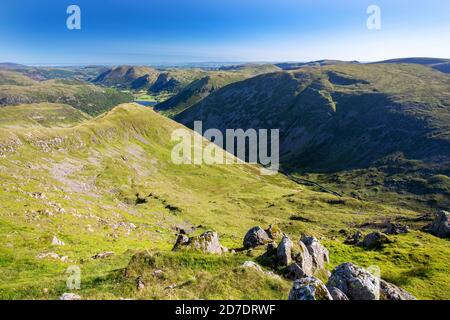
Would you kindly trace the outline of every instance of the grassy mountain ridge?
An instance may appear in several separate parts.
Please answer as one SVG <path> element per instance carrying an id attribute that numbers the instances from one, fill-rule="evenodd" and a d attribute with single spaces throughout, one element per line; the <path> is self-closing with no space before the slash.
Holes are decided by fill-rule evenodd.
<path id="1" fill-rule="evenodd" d="M 420 298 L 448 298 L 448 241 L 419 231 L 423 223 L 410 222 L 413 229 L 409 234 L 397 236 L 391 245 L 379 251 L 369 251 L 362 248 L 343 244 L 345 237 L 339 230 L 351 230 L 360 225 L 385 219 L 415 218 L 419 213 L 402 208 L 367 202 L 348 197 L 337 200 L 333 195 L 312 191 L 281 176 L 260 176 L 258 168 L 249 164 L 218 166 L 174 165 L 169 158 L 174 144 L 170 138 L 172 131 L 183 127 L 149 109 L 133 104 L 119 106 L 104 114 L 70 128 L 0 128 L 0 176 L 2 183 L 0 190 L 0 298 L 55 298 L 66 291 L 67 266 L 74 265 L 81 267 L 82 280 L 80 294 L 85 298 L 117 299 L 121 298 L 166 299 L 170 298 L 223 299 L 286 299 L 291 282 L 240 268 L 244 260 L 257 260 L 264 249 L 219 256 L 185 252 L 171 252 L 177 226 L 196 229 L 197 233 L 211 229 L 219 232 L 222 243 L 230 248 L 240 248 L 244 234 L 251 226 L 276 224 L 285 232 L 296 238 L 305 232 L 319 237 L 330 251 L 331 268 L 345 261 L 351 261 L 363 266 L 375 264 L 381 267 L 383 277 L 402 286 Z M 138 290 L 133 272 L 147 268 L 137 260 L 128 265 L 132 256 L 142 250 L 156 253 L 155 265 L 163 270 L 164 276 L 146 283 L 144 290 Z M 67 262 L 52 258 L 37 258 L 40 254 L 49 252 L 66 257 Z M 93 254 L 112 250 L 115 255 L 106 259 L 92 259 Z M 64 246 L 51 246 L 53 235 L 65 242 Z M 172 284 L 183 284 L 175 289 L 166 289 Z M 427 272 L 415 272 L 425 264 Z M 129 277 L 124 277 L 124 268 L 128 266 Z"/>
<path id="2" fill-rule="evenodd" d="M 407 58 L 393 59 L 382 61 L 376 63 L 400 63 L 417 64 L 427 66 L 444 73 L 450 73 L 450 59 L 430 58 L 425 58 L 427 57 L 419 58 L 421 57 L 417 58 Z"/>
<path id="3" fill-rule="evenodd" d="M 145 78 L 147 82 L 155 82 L 159 74 L 158 71 L 152 68 L 141 66 L 127 66 L 123 65 L 107 70 L 99 75 L 93 81 L 93 83 L 101 84 L 107 86 L 116 86 L 120 87 L 125 88 L 135 85 L 141 81 Z"/>

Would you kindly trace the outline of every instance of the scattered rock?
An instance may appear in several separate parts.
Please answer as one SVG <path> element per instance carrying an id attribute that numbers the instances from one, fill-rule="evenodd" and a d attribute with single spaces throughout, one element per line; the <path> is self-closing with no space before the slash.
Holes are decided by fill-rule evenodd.
<path id="1" fill-rule="evenodd" d="M 358 244 L 361 240 L 363 236 L 362 232 L 358 230 L 352 235 L 352 236 L 347 238 L 345 241 L 346 244 Z"/>
<path id="2" fill-rule="evenodd" d="M 228 249 L 224 247 L 220 244 L 219 238 L 217 232 L 207 231 L 199 236 L 195 237 L 188 238 L 187 236 L 182 234 L 178 235 L 173 251 L 182 248 L 190 248 L 196 250 L 200 250 L 205 253 L 220 254 L 228 252 Z"/>
<path id="3" fill-rule="evenodd" d="M 82 299 L 81 296 L 78 295 L 73 293 L 63 293 L 59 299 L 60 300 L 80 300 Z"/>
<path id="4" fill-rule="evenodd" d="M 335 287 L 327 287 L 329 291 L 331 296 L 332 296 L 333 300 L 349 300 L 347 296 L 339 289 Z"/>
<path id="5" fill-rule="evenodd" d="M 92 259 L 104 259 L 109 257 L 115 254 L 113 253 L 115 252 L 108 251 L 106 252 L 99 253 L 93 256 L 92 255 Z"/>
<path id="6" fill-rule="evenodd" d="M 450 237 L 450 213 L 446 211 L 442 210 L 437 214 L 437 215 L 435 219 L 432 223 L 429 228 L 429 232 L 437 237 L 446 238 Z"/>
<path id="7" fill-rule="evenodd" d="M 318 279 L 314 277 L 308 277 L 296 280 L 295 280 L 292 288 L 289 294 L 288 300 L 333 300 L 333 299 L 325 285 Z"/>
<path id="8" fill-rule="evenodd" d="M 163 275 L 163 271 L 159 269 L 157 269 L 153 271 L 152 274 L 154 277 L 162 277 Z"/>
<path id="9" fill-rule="evenodd" d="M 244 248 L 249 249 L 247 248 L 252 248 L 269 243 L 271 240 L 269 236 L 266 232 L 265 230 L 258 226 L 256 226 L 249 230 L 246 234 L 244 238 L 243 243 Z"/>
<path id="10" fill-rule="evenodd" d="M 145 288 L 145 284 L 141 278 L 139 276 L 136 280 L 136 289 L 139 290 L 143 290 Z"/>
<path id="11" fill-rule="evenodd" d="M 394 285 L 386 281 L 382 280 L 380 280 L 380 298 L 383 300 L 416 300 L 416 298 L 411 294 L 405 290 Z"/>
<path id="12" fill-rule="evenodd" d="M 245 261 L 242 265 L 243 268 L 253 268 L 260 272 L 264 272 L 262 268 L 259 265 L 252 261 Z"/>
<path id="13" fill-rule="evenodd" d="M 63 262 L 68 262 L 69 260 L 67 256 L 61 256 L 56 253 L 52 252 L 48 252 L 50 253 L 42 253 L 40 254 L 35 258 L 40 259 L 44 259 L 51 258 L 49 259 L 59 260 Z"/>
<path id="14" fill-rule="evenodd" d="M 351 263 L 343 263 L 334 269 L 327 283 L 327 287 L 335 287 L 344 293 L 350 300 L 379 300 L 379 280 L 374 276 L 364 269 L 357 266 Z"/>
<path id="15" fill-rule="evenodd" d="M 409 231 L 409 227 L 405 225 L 398 223 L 388 223 L 386 227 L 385 233 L 388 234 L 395 234 L 393 235 L 408 233 Z"/>
<path id="16" fill-rule="evenodd" d="M 391 243 L 390 239 L 385 234 L 378 232 L 373 232 L 367 235 L 366 235 L 361 243 L 362 246 L 369 249 L 380 248 L 385 244 L 390 243 Z"/>
<path id="17" fill-rule="evenodd" d="M 183 246 L 187 246 L 189 243 L 189 237 L 188 237 L 184 234 L 179 234 L 176 239 L 175 244 L 173 248 L 173 250 L 175 250 Z"/>
<path id="18" fill-rule="evenodd" d="M 54 235 L 51 243 L 51 245 L 62 246 L 66 245 L 65 244 L 64 242 L 60 240 L 55 236 Z"/>

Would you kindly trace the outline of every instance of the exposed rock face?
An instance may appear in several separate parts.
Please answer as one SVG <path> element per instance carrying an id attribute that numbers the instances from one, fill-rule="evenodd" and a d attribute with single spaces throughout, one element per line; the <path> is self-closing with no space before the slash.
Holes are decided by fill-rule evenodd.
<path id="1" fill-rule="evenodd" d="M 246 234 L 243 241 L 243 247 L 247 249 L 256 247 L 260 245 L 264 245 L 270 242 L 271 242 L 271 240 L 269 236 L 265 230 L 258 226 L 256 226 L 249 230 Z"/>
<path id="2" fill-rule="evenodd" d="M 307 275 L 300 266 L 296 263 L 291 263 L 287 268 L 288 273 L 286 275 L 287 278 L 293 280 L 301 279 L 302 278 L 307 277 Z"/>
<path id="3" fill-rule="evenodd" d="M 383 280 L 380 280 L 380 298 L 383 300 L 416 300 L 416 298 L 411 294 L 405 290 L 394 285 Z"/>
<path id="4" fill-rule="evenodd" d="M 329 263 L 329 257 L 328 250 L 320 244 L 318 240 L 313 237 L 303 237 L 302 240 L 297 243 L 293 243 L 287 236 L 284 236 L 277 248 L 277 259 L 279 264 L 287 267 L 288 277 L 292 279 L 296 279 L 307 276 L 311 276 L 318 270 L 324 269 L 325 263 Z"/>
<path id="5" fill-rule="evenodd" d="M 408 226 L 397 223 L 388 223 L 386 227 L 385 233 L 388 234 L 400 234 L 407 233 L 409 232 L 409 228 Z"/>
<path id="6" fill-rule="evenodd" d="M 354 265 L 351 263 L 343 263 L 334 269 L 327 283 L 327 287 L 333 287 L 337 288 L 341 291 L 351 300 L 378 300 L 380 295 L 380 281 L 366 270 Z"/>
<path id="7" fill-rule="evenodd" d="M 208 231 L 198 236 L 189 238 L 185 235 L 178 235 L 173 251 L 184 247 L 196 250 L 199 250 L 205 253 L 220 254 L 228 252 L 228 249 L 224 247 L 220 244 L 219 238 L 217 232 Z"/>
<path id="8" fill-rule="evenodd" d="M 78 295 L 73 293 L 63 293 L 59 299 L 60 300 L 81 300 L 81 296 Z"/>
<path id="9" fill-rule="evenodd" d="M 450 213 L 446 211 L 442 210 L 437 214 L 436 218 L 430 226 L 429 228 L 429 232 L 434 235 L 442 238 L 446 238 L 450 237 Z"/>
<path id="10" fill-rule="evenodd" d="M 308 236 L 304 236 L 301 240 L 305 245 L 308 251 L 312 258 L 313 262 L 313 268 L 317 270 L 322 269 L 324 269 L 325 265 L 325 263 L 329 263 L 329 253 L 327 249 L 322 245 L 320 243 L 316 238 Z"/>
<path id="11" fill-rule="evenodd" d="M 361 244 L 364 247 L 369 249 L 378 248 L 382 247 L 383 245 L 391 242 L 388 237 L 384 234 L 379 232 L 374 232 L 365 236 Z"/>
<path id="12" fill-rule="evenodd" d="M 349 300 L 348 298 L 342 291 L 335 287 L 327 287 L 328 291 L 329 290 L 331 297 L 332 295 L 333 300 Z"/>
<path id="13" fill-rule="evenodd" d="M 189 243 L 189 237 L 187 236 L 183 233 L 178 235 L 174 245 L 173 250 L 175 250 L 183 246 L 187 246 Z"/>
<path id="14" fill-rule="evenodd" d="M 277 248 L 277 257 L 278 261 L 281 265 L 288 266 L 292 261 L 292 252 L 293 242 L 286 236 L 284 236 L 281 241 Z"/>
<path id="15" fill-rule="evenodd" d="M 308 277 L 296 280 L 295 280 L 292 288 L 289 294 L 288 300 L 333 300 L 328 290 L 324 284 L 318 279 L 314 277 Z"/>

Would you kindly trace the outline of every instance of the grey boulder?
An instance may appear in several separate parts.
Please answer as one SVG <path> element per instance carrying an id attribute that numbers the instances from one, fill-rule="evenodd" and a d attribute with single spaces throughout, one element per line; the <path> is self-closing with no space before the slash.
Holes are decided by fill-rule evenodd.
<path id="1" fill-rule="evenodd" d="M 383 280 L 380 280 L 380 298 L 383 300 L 416 300 L 416 298 L 411 294 L 405 290 Z"/>
<path id="2" fill-rule="evenodd" d="M 446 238 L 450 237 L 450 213 L 446 211 L 442 210 L 437 214 L 437 215 L 435 219 L 432 223 L 429 228 L 429 232 L 437 237 Z"/>
<path id="3" fill-rule="evenodd" d="M 189 238 L 185 235 L 182 234 L 177 237 L 176 243 L 173 250 L 177 250 L 183 248 L 197 250 L 201 251 L 205 253 L 217 254 L 221 254 L 229 251 L 224 247 L 220 244 L 219 237 L 217 233 L 218 232 L 208 231 L 196 237 Z"/>
<path id="4" fill-rule="evenodd" d="M 308 277 L 300 279 L 294 281 L 293 286 L 288 296 L 288 300 L 333 300 L 333 299 L 325 285 L 318 279 L 314 277 Z"/>
<path id="5" fill-rule="evenodd" d="M 252 228 L 248 231 L 244 237 L 243 244 L 244 248 L 248 249 L 267 244 L 267 243 L 271 242 L 271 240 L 269 236 L 265 230 L 258 226 Z"/>
<path id="6" fill-rule="evenodd" d="M 364 247 L 370 249 L 380 248 L 384 245 L 391 242 L 389 238 L 384 234 L 380 232 L 373 232 L 365 236 L 361 244 Z"/>
<path id="7" fill-rule="evenodd" d="M 351 300 L 379 300 L 380 292 L 380 280 L 364 269 L 357 266 L 351 263 L 343 263 L 334 269 L 327 283 L 327 287 L 335 287 L 341 291 Z"/>

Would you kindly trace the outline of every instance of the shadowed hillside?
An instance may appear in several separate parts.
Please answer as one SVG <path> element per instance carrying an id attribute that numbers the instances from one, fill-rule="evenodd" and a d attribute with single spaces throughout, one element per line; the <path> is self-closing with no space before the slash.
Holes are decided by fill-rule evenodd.
<path id="1" fill-rule="evenodd" d="M 450 156 L 450 77 L 426 67 L 409 64 L 400 65 L 386 64 L 358 65 L 354 64 L 300 69 L 295 71 L 266 74 L 226 86 L 175 117 L 176 120 L 192 128 L 194 120 L 203 120 L 203 129 L 218 128 L 223 131 L 227 128 L 279 128 L 281 161 L 284 169 L 295 173 L 316 172 L 336 172 L 377 167 L 382 169 L 373 185 L 387 186 L 398 191 L 404 190 L 419 195 L 430 194 L 424 201 L 432 201 L 426 205 L 444 207 L 449 205 L 447 194 L 447 187 L 438 190 L 427 184 L 427 180 L 436 175 L 449 175 Z M 388 176 L 398 171 L 401 166 L 406 174 L 395 183 Z"/>

